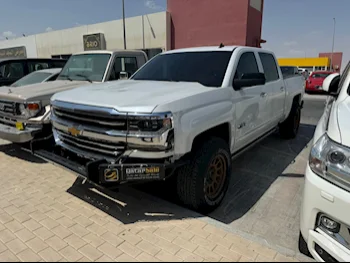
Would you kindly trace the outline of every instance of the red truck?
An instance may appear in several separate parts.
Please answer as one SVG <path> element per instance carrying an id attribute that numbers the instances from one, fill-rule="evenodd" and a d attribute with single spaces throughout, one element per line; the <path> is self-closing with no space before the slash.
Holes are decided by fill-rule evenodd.
<path id="1" fill-rule="evenodd" d="M 305 91 L 308 93 L 323 93 L 323 89 L 322 88 L 323 82 L 327 76 L 335 72 L 327 71 L 315 71 L 311 73 L 306 82 Z"/>

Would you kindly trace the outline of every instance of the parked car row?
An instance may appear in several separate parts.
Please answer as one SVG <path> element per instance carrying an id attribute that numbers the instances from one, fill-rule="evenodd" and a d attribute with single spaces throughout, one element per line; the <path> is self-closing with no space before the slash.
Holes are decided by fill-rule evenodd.
<path id="1" fill-rule="evenodd" d="M 262 49 L 247 47 L 225 47 L 221 46 L 176 50 L 163 53 L 146 62 L 147 56 L 141 51 L 119 51 L 115 52 L 101 51 L 85 52 L 73 55 L 68 61 L 55 81 L 19 87 L 3 87 L 0 92 L 0 137 L 16 143 L 29 143 L 30 151 L 40 157 L 70 169 L 99 187 L 114 187 L 126 183 L 165 180 L 173 176 L 178 195 L 184 204 L 203 213 L 208 213 L 217 207 L 225 196 L 230 180 L 236 179 L 231 173 L 232 157 L 236 157 L 254 144 L 278 129 L 284 138 L 294 138 L 298 132 L 304 93 L 304 80 L 299 74 L 285 79 L 273 53 Z"/>

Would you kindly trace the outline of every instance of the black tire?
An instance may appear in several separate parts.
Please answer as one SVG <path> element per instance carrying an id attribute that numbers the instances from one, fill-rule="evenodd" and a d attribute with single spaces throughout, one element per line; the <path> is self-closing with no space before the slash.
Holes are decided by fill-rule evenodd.
<path id="1" fill-rule="evenodd" d="M 304 238 L 300 232 L 299 239 L 299 251 L 303 254 L 309 257 L 312 257 L 311 253 L 309 251 L 308 246 Z"/>
<path id="2" fill-rule="evenodd" d="M 279 131 L 282 138 L 288 139 L 292 139 L 296 137 L 299 130 L 301 118 L 301 107 L 298 101 L 294 101 L 292 107 L 292 108 L 288 117 L 284 122 L 279 125 Z"/>
<path id="3" fill-rule="evenodd" d="M 224 198 L 228 188 L 232 171 L 231 156 L 229 147 L 223 139 L 214 137 L 210 138 L 200 146 L 194 149 L 190 157 L 190 163 L 180 168 L 177 175 L 177 193 L 180 200 L 183 204 L 192 209 L 204 214 L 210 213 L 218 207 Z M 214 193 L 206 193 L 206 191 L 212 191 Z M 218 167 L 224 167 L 223 169 L 219 169 Z M 211 179 L 215 176 L 215 180 Z M 222 179 L 220 180 L 221 175 L 222 173 Z"/>

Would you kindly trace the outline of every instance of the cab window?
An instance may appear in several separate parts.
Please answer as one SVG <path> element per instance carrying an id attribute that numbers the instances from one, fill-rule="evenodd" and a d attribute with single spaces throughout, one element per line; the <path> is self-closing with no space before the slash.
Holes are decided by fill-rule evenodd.
<path id="1" fill-rule="evenodd" d="M 110 77 L 109 79 L 110 81 L 119 79 L 120 72 L 127 72 L 129 77 L 135 73 L 138 69 L 137 57 L 116 57 L 113 64 Z"/>
<path id="2" fill-rule="evenodd" d="M 241 79 L 244 74 L 251 73 L 259 73 L 259 70 L 255 55 L 253 52 L 247 52 L 243 54 L 242 54 L 238 63 L 235 75 L 235 79 Z"/>
<path id="3" fill-rule="evenodd" d="M 18 79 L 23 77 L 24 75 L 24 67 L 22 63 L 20 62 L 9 62 L 11 63 L 4 64 L 0 66 L 0 76 L 1 78 L 14 79 Z"/>
<path id="4" fill-rule="evenodd" d="M 47 69 L 49 68 L 49 63 L 47 62 L 28 61 L 28 65 L 29 73 L 40 70 Z"/>

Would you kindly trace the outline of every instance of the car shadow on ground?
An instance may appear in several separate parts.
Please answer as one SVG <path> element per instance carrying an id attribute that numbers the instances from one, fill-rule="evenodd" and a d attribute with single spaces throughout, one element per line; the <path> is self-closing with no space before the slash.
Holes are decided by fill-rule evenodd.
<path id="1" fill-rule="evenodd" d="M 307 124 L 302 124 L 297 138 L 290 140 L 285 140 L 281 139 L 278 133 L 273 134 L 233 161 L 233 169 L 231 183 L 225 198 L 223 202 L 219 208 L 208 216 L 226 224 L 230 224 L 234 221 L 241 218 L 253 207 L 276 180 L 279 176 L 299 178 L 304 176 L 301 174 L 282 174 L 287 167 L 295 161 L 295 159 L 311 140 L 316 126 Z M 176 204 L 181 205 L 172 187 L 168 185 L 170 182 L 164 183 L 150 184 L 137 186 L 137 189 L 149 193 Z"/>
<path id="2" fill-rule="evenodd" d="M 189 218 L 194 218 L 201 217 L 201 215 L 168 202 L 142 192 L 138 191 L 131 187 L 127 186 L 123 186 L 116 190 L 98 189 L 93 185 L 87 182 L 83 183 L 84 179 L 78 178 L 72 186 L 67 192 L 101 210 L 124 224 L 131 224 L 137 222 L 148 221 L 165 221 Z"/>
<path id="3" fill-rule="evenodd" d="M 294 163 L 296 158 L 307 145 L 313 137 L 315 126 L 303 124 L 296 139 L 290 140 L 285 140 L 281 139 L 278 133 L 272 135 L 242 155 L 233 162 L 233 177 L 227 194 L 221 206 L 209 216 L 226 224 L 229 224 L 245 215 L 260 199 L 276 180 L 280 176 L 286 177 L 299 178 L 305 176 L 301 174 L 282 174 L 289 165 Z"/>
<path id="4" fill-rule="evenodd" d="M 40 164 L 47 163 L 47 162 L 33 155 L 27 151 L 24 151 L 22 147 L 20 145 L 14 144 L 9 142 L 8 144 L 1 144 L 0 147 L 0 152 L 1 152 L 11 157 L 17 158 L 28 162 Z"/>

